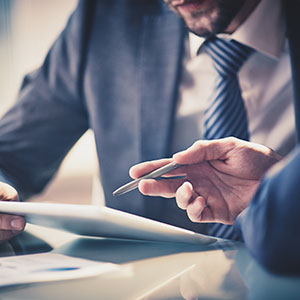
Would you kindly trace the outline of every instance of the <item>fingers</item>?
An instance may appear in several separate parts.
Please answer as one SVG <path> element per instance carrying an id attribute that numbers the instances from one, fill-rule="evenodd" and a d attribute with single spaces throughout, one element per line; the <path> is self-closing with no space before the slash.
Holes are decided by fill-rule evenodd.
<path id="1" fill-rule="evenodd" d="M 0 183 L 0 202 L 1 200 L 6 201 L 18 201 L 19 199 L 17 191 L 11 186 L 5 183 L 1 182 Z"/>
<path id="2" fill-rule="evenodd" d="M 14 215 L 4 214 L 0 214 L 0 229 L 3 230 L 18 230 L 22 231 L 24 228 L 26 223 L 24 217 Z"/>
<path id="3" fill-rule="evenodd" d="M 176 200 L 178 207 L 187 211 L 187 214 L 189 218 L 192 222 L 199 222 L 203 221 L 203 212 L 206 207 L 206 203 L 205 199 L 201 196 L 198 195 L 194 192 L 192 184 L 189 182 L 184 182 L 178 189 L 176 193 Z"/>
<path id="4" fill-rule="evenodd" d="M 191 183 L 189 182 L 185 182 L 177 189 L 176 194 L 176 200 L 178 207 L 184 210 L 186 209 L 190 202 L 193 194 L 193 187 Z"/>
<path id="5" fill-rule="evenodd" d="M 0 230 L 0 243 L 6 241 L 10 240 L 12 238 L 17 235 L 21 233 L 23 231 L 7 230 Z"/>
<path id="6" fill-rule="evenodd" d="M 10 239 L 23 231 L 26 223 L 24 218 L 20 216 L 9 215 L 5 214 L 0 214 L 0 243 L 4 241 L 6 241 Z"/>
<path id="7" fill-rule="evenodd" d="M 206 221 L 203 215 L 203 213 L 206 207 L 206 202 L 204 198 L 200 196 L 197 196 L 187 207 L 187 214 L 189 218 L 192 222 L 197 222 Z"/>
<path id="8" fill-rule="evenodd" d="M 20 216 L 11 215 L 5 214 L 0 214 L 0 244 L 2 241 L 6 241 L 10 239 L 23 231 L 25 227 L 26 223 L 24 218 Z"/>
<path id="9" fill-rule="evenodd" d="M 161 160 L 157 160 L 145 162 L 132 166 L 129 171 L 130 176 L 135 179 L 140 177 L 151 172 L 152 171 L 161 167 L 171 162 L 173 160 L 171 159 L 159 159 Z"/>
<path id="10" fill-rule="evenodd" d="M 166 198 L 170 198 L 175 197 L 176 192 L 179 187 L 183 184 L 184 179 L 168 179 L 162 180 L 149 179 L 145 180 L 141 180 L 139 184 L 139 189 L 142 194 L 152 196 L 160 196 Z"/>
<path id="11" fill-rule="evenodd" d="M 0 214 L 0 242 L 5 241 L 9 239 L 23 231 L 25 227 L 26 223 L 25 218 L 20 216 L 7 214 Z M 5 183 L 0 182 L 0 202 L 1 200 L 10 201 L 18 201 L 19 197 L 17 191 L 11 186 Z"/>
<path id="12" fill-rule="evenodd" d="M 175 180 L 170 179 L 162 180 L 146 179 L 148 180 L 142 180 L 139 184 L 139 189 L 142 194 L 152 196 L 160 196 L 166 198 L 171 198 L 176 196 L 176 200 L 178 207 L 182 209 L 187 211 L 188 217 L 194 222 L 198 222 L 203 221 L 202 215 L 203 211 L 206 207 L 206 202 L 204 198 L 198 195 L 194 192 L 192 184 L 189 182 L 184 182 L 184 179 L 180 180 L 177 179 Z"/>
<path id="13" fill-rule="evenodd" d="M 211 210 L 212 209 L 207 206 L 207 202 L 205 198 L 197 194 L 194 190 L 192 184 L 184 179 L 178 179 L 174 180 L 170 179 L 163 180 L 148 179 L 142 180 L 139 184 L 139 189 L 142 194 L 152 196 L 160 196 L 166 198 L 172 198 L 176 196 L 176 200 L 178 207 L 186 211 L 188 216 L 192 222 L 211 222 L 215 220 Z"/>

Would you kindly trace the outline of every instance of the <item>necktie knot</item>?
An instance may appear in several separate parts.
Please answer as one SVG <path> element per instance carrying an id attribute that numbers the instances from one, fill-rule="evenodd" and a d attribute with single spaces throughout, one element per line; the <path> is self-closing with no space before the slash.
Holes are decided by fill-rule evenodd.
<path id="1" fill-rule="evenodd" d="M 253 49 L 234 40 L 229 40 L 221 39 L 216 37 L 212 37 L 205 41 L 205 47 L 206 51 L 210 56 L 213 60 L 216 69 L 221 76 L 235 76 L 243 64 L 247 59 L 253 51 Z"/>

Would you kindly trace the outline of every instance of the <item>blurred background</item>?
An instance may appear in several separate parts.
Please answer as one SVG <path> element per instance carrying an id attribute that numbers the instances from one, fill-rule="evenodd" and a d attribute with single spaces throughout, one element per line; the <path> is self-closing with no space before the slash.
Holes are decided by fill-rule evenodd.
<path id="1" fill-rule="evenodd" d="M 0 0 L 0 112 L 0 118 L 15 101 L 24 75 L 29 72 L 39 67 L 51 45 L 64 27 L 71 13 L 77 4 L 77 0 Z M 65 159 L 56 177 L 41 195 L 34 197 L 31 201 L 41 201 L 66 203 L 103 204 L 103 195 L 101 187 L 98 183 L 98 165 L 93 134 L 92 131 L 88 131 L 77 143 Z"/>

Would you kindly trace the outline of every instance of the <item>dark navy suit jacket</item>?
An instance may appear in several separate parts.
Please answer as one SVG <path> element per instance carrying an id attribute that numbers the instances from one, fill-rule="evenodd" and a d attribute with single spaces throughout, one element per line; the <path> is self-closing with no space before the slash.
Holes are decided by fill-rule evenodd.
<path id="1" fill-rule="evenodd" d="M 274 272 L 295 275 L 300 275 L 300 172 L 300 148 L 298 147 L 294 157 L 288 161 L 285 167 L 272 176 L 267 176 L 263 181 L 250 206 L 237 219 L 236 226 L 240 228 L 247 246 L 250 251 L 265 267 Z"/>
<path id="2" fill-rule="evenodd" d="M 106 200 L 108 206 L 198 231 L 202 225 L 190 222 L 184 212 L 177 208 L 175 201 L 158 198 L 147 198 L 134 191 L 119 198 L 112 197 L 112 191 L 129 180 L 128 171 L 130 166 L 141 161 L 170 156 L 170 144 L 183 56 L 184 37 L 187 31 L 182 20 L 177 16 L 160 0 L 109 0 L 89 1 L 81 1 L 65 28 L 49 52 L 41 68 L 25 78 L 16 104 L 4 117 L 0 123 L 0 179 L 15 186 L 23 199 L 40 192 L 55 174 L 62 160 L 73 145 L 88 128 L 94 129 L 102 179 Z M 294 65 L 300 67 L 296 42 L 291 42 L 291 48 Z M 296 30 L 289 30 L 291 41 L 295 41 Z M 295 67 L 295 82 L 300 80 Z M 300 98 L 297 92 L 295 99 Z M 298 105 L 296 111 L 298 117 Z"/>
<path id="3" fill-rule="evenodd" d="M 246 244 L 250 251 L 265 267 L 274 272 L 295 275 L 300 275 L 300 219 L 299 215 L 300 211 L 300 146 L 298 146 L 293 155 L 282 168 L 272 175 L 267 176 L 263 181 L 250 206 L 237 218 L 236 227 L 240 229 Z M 299 125 L 300 81 L 300 53 L 299 36 L 300 20 L 297 7 L 299 7 L 299 1 L 286 1 L 287 28 L 287 32 L 289 39 L 292 64 L 294 86 L 296 117 L 298 140 L 300 135 Z"/>

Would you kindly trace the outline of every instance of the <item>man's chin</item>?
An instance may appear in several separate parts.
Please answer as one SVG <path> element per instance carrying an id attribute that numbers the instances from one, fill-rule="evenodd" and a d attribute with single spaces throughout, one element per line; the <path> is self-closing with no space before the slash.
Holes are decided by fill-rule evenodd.
<path id="1" fill-rule="evenodd" d="M 190 32 L 194 33 L 196 35 L 204 38 L 208 38 L 216 34 L 211 28 L 207 28 L 207 27 L 200 26 L 194 23 L 187 23 L 186 21 L 186 25 Z"/>
<path id="2" fill-rule="evenodd" d="M 189 30 L 199 36 L 207 38 L 209 36 L 224 32 L 228 27 L 231 22 L 242 7 L 246 0 L 172 0 L 165 0 L 168 4 L 171 9 L 176 12 L 179 16 L 183 18 Z"/>
<path id="3" fill-rule="evenodd" d="M 188 11 L 182 10 L 179 8 L 177 8 L 176 13 L 184 20 L 186 25 L 189 29 L 190 31 L 199 36 L 204 37 L 208 37 L 214 34 L 215 34 L 214 29 L 216 29 L 214 25 L 216 25 L 213 23 L 218 21 L 218 19 L 219 12 L 218 8 L 210 9 L 212 10 L 203 11 L 195 9 L 194 11 Z"/>
<path id="4" fill-rule="evenodd" d="M 216 35 L 216 34 L 209 31 L 196 31 L 189 29 L 189 31 L 196 35 L 205 39 L 207 39 L 211 37 Z"/>

